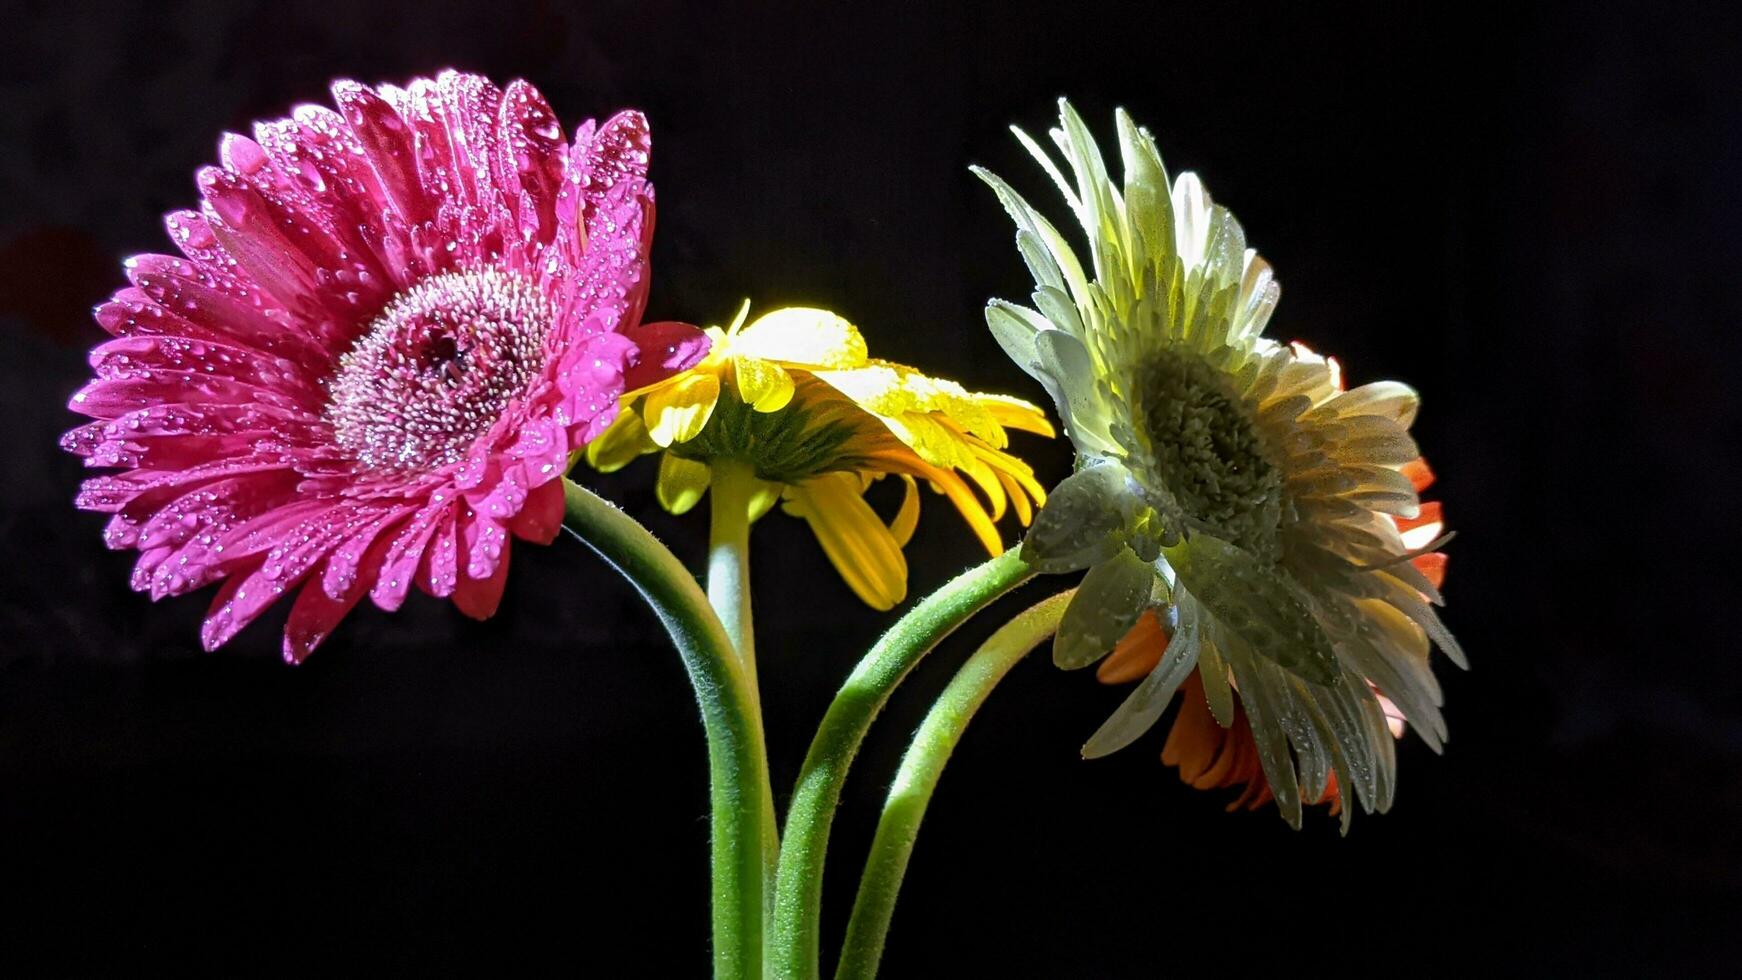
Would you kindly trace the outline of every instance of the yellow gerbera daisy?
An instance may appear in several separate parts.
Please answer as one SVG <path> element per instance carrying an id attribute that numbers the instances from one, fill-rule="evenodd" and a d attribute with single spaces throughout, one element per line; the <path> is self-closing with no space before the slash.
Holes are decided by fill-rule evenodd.
<path id="1" fill-rule="evenodd" d="M 676 514 L 692 509 L 707 492 L 715 467 L 730 460 L 751 467 L 758 482 L 750 500 L 753 521 L 780 500 L 786 513 L 805 519 L 844 580 L 869 606 L 886 611 L 905 598 L 907 571 L 903 551 L 919 516 L 918 480 L 948 497 L 992 555 L 1004 547 L 995 523 L 1010 509 L 1026 527 L 1045 495 L 1028 465 L 1007 452 L 1009 428 L 1051 437 L 1053 429 L 1040 408 L 1021 399 L 974 392 L 899 364 L 871 359 L 861 332 L 844 318 L 824 310 L 798 307 L 775 310 L 747 323 L 748 301 L 728 328 L 708 327 L 712 346 L 706 358 L 690 370 L 626 395 L 618 420 L 586 449 L 588 463 L 603 471 L 616 470 L 644 453 L 662 452 L 655 492 L 662 506 Z M 863 498 L 871 482 L 893 473 L 907 485 L 903 504 L 887 524 Z"/>
<path id="2" fill-rule="evenodd" d="M 1378 689 L 1436 749 L 1444 737 L 1439 688 L 1428 666 L 1429 639 L 1462 665 L 1462 654 L 1433 609 L 1438 587 L 1415 562 L 1444 542 L 1411 540 L 1397 523 L 1423 513 L 1411 473 L 1421 456 L 1408 432 L 1419 398 L 1407 385 L 1384 381 L 1345 390 L 1335 361 L 1260 336 L 1280 295 L 1269 266 L 1247 244 L 1240 226 L 1190 172 L 1170 182 L 1152 140 L 1121 111 L 1117 117 L 1125 181 L 1116 187 L 1082 119 L 1062 101 L 1060 127 L 1050 134 L 1066 160 L 1070 178 L 1032 138 L 1016 134 L 1062 191 L 1091 246 L 1086 264 L 1055 228 L 1001 179 L 980 170 L 1018 225 L 1017 244 L 1036 281 L 1035 309 L 993 300 L 986 313 L 990 327 L 1009 355 L 1047 388 L 1079 453 L 1077 472 L 1057 487 L 1026 539 L 1023 554 L 1046 571 L 1088 570 L 1056 634 L 1054 661 L 1067 668 L 1093 664 L 1156 609 L 1172 638 L 1128 700 L 1085 746 L 1085 756 L 1114 752 L 1147 731 L 1192 676 L 1217 722 L 1227 729 L 1244 711 L 1264 775 L 1285 818 L 1298 826 L 1302 802 L 1324 798 L 1334 777 L 1370 810 L 1386 810 L 1394 789 L 1394 754 Z"/>

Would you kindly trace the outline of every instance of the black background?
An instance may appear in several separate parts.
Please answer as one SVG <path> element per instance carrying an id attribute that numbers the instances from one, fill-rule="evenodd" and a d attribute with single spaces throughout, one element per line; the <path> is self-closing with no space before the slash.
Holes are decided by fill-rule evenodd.
<path id="1" fill-rule="evenodd" d="M 718 322 L 742 298 L 835 307 L 865 328 L 875 353 L 1029 398 L 1041 393 L 998 353 L 979 316 L 986 296 L 1027 294 L 1007 219 L 965 166 L 982 162 L 1062 210 L 1004 126 L 1047 127 L 1055 96 L 1069 93 L 1103 135 L 1118 104 L 1151 127 L 1172 169 L 1197 169 L 1279 271 L 1287 291 L 1271 331 L 1340 355 L 1353 379 L 1402 378 L 1427 395 L 1418 429 L 1454 527 L 1448 613 L 1476 668 L 1444 671 L 1453 736 L 1445 758 L 1406 742 L 1398 806 L 1341 838 L 1322 813 L 1296 834 L 1269 812 L 1230 814 L 1157 763 L 1158 736 L 1112 759 L 1084 764 L 1075 749 L 1121 695 L 1034 658 L 1018 667 L 973 725 L 935 799 L 895 923 L 886 974 L 1131 977 L 1196 972 L 1694 971 L 1733 964 L 1742 891 L 1742 695 L 1735 661 L 1738 303 L 1742 126 L 1735 8 L 1633 3 L 1422 12 L 1200 5 L 694 9 L 672 4 L 276 4 L 44 5 L 8 11 L 0 56 L 0 420 L 0 905 L 0 971 L 241 973 L 548 964 L 603 975 L 698 975 L 707 969 L 705 774 L 699 728 L 679 664 L 629 590 L 573 542 L 518 550 L 502 613 L 483 626 L 421 596 L 395 617 L 362 609 L 301 669 L 278 662 L 280 609 L 214 656 L 196 650 L 201 597 L 152 604 L 125 589 L 131 557 L 101 548 L 101 517 L 70 508 L 80 467 L 54 447 L 98 332 L 87 310 L 120 284 L 119 258 L 167 248 L 158 215 L 196 200 L 192 176 L 223 132 L 325 97 L 331 77 L 394 82 L 452 65 L 538 84 L 567 124 L 635 105 L 652 117 L 660 210 L 651 316 Z M 787 787 L 832 690 L 887 619 L 856 603 L 798 522 L 777 515 L 757 526 L 755 579 L 774 779 Z M 835 943 L 886 781 L 911 727 L 990 616 L 923 666 L 872 733 L 837 826 L 825 930 Z M 934 501 L 909 552 L 917 596 L 977 559 L 968 532 Z M 658 513 L 645 465 L 598 483 L 693 560 L 704 524 Z M 1065 446 L 1023 443 L 1048 483 L 1068 472 Z"/>

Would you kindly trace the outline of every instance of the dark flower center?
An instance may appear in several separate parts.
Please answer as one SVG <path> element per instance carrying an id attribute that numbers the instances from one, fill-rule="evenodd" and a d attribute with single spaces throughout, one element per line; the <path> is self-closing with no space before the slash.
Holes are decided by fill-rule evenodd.
<path id="1" fill-rule="evenodd" d="M 431 276 L 397 297 L 343 356 L 330 383 L 331 398 L 326 413 L 338 445 L 367 470 L 394 472 L 425 471 L 460 461 L 474 442 L 489 431 L 514 399 L 523 396 L 545 362 L 544 339 L 555 316 L 551 303 L 535 285 L 511 273 L 491 268 Z"/>
<path id="2" fill-rule="evenodd" d="M 1261 557 L 1273 554 L 1281 513 L 1282 473 L 1266 455 L 1256 423 L 1226 374 L 1193 354 L 1164 349 L 1147 361 L 1137 373 L 1134 412 L 1150 451 L 1144 463 L 1146 489 L 1170 525 L 1186 531 L 1202 530 Z"/>

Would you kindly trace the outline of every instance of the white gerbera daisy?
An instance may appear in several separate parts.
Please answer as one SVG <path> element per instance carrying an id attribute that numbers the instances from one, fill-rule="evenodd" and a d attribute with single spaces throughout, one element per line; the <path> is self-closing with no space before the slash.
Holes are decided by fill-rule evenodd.
<path id="1" fill-rule="evenodd" d="M 1054 660 L 1065 669 L 1093 664 L 1155 609 L 1171 627 L 1165 653 L 1083 751 L 1092 758 L 1124 747 L 1150 728 L 1195 669 L 1212 715 L 1225 728 L 1246 717 L 1262 769 L 1284 817 L 1298 827 L 1302 805 L 1352 785 L 1363 808 L 1384 811 L 1394 796 L 1394 754 L 1380 692 L 1436 750 L 1445 737 L 1440 691 L 1427 664 L 1429 639 L 1462 666 L 1461 651 L 1436 614 L 1439 540 L 1407 540 L 1398 523 L 1423 516 L 1415 482 L 1420 454 L 1408 432 L 1419 398 L 1403 383 L 1379 382 L 1345 390 L 1335 361 L 1260 336 L 1278 300 L 1279 286 L 1230 213 L 1212 202 L 1194 173 L 1170 182 L 1151 138 L 1122 111 L 1116 114 L 1125 181 L 1115 187 L 1080 116 L 1061 100 L 1060 128 L 1051 132 L 1071 179 L 1032 138 L 1016 134 L 1060 188 L 1088 237 L 1089 262 L 1081 261 L 1058 230 L 1001 179 L 977 168 L 1018 225 L 1017 245 L 1036 282 L 1033 308 L 993 300 L 987 322 L 1006 353 L 1047 388 L 1079 453 L 1077 471 L 1054 491 L 1025 541 L 1024 555 L 1046 572 L 1089 569 L 1056 637 Z"/>

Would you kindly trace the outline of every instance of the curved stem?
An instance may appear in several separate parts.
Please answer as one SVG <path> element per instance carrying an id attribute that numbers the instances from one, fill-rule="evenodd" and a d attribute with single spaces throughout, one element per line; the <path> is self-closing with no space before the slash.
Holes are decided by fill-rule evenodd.
<path id="1" fill-rule="evenodd" d="M 900 681 L 938 642 L 975 613 L 1035 574 L 1013 549 L 956 577 L 905 614 L 862 659 L 830 705 L 809 749 L 794 789 L 779 857 L 773 918 L 770 928 L 770 970 L 776 976 L 784 978 L 816 978 L 819 968 L 820 902 L 823 867 L 833 817 L 848 770 L 868 728 Z"/>
<path id="2" fill-rule="evenodd" d="M 875 976 L 903 879 L 927 806 L 952 752 L 973 717 L 995 687 L 1016 663 L 1055 632 L 1074 590 L 1068 590 L 1032 606 L 996 631 L 966 662 L 930 709 L 904 756 L 881 816 L 849 923 L 836 976 L 837 980 L 869 980 Z"/>
<path id="3" fill-rule="evenodd" d="M 715 977 L 757 980 L 761 977 L 764 873 L 763 830 L 771 818 L 763 812 L 768 763 L 754 695 L 729 639 L 692 575 L 650 532 L 615 506 L 565 478 L 565 527 L 629 579 L 659 616 L 683 660 L 699 703 L 708 744 L 711 782 L 714 959 Z"/>
<path id="4" fill-rule="evenodd" d="M 749 536 L 751 524 L 750 510 L 757 483 L 752 466 L 735 460 L 715 460 L 711 467 L 710 496 L 710 533 L 707 596 L 735 650 L 745 678 L 746 693 L 755 712 L 754 722 L 758 731 L 764 731 L 757 678 L 750 570 Z M 764 769 L 758 790 L 762 793 L 764 872 L 762 897 L 765 916 L 773 900 L 774 872 L 778 849 L 778 832 L 771 781 Z"/>

